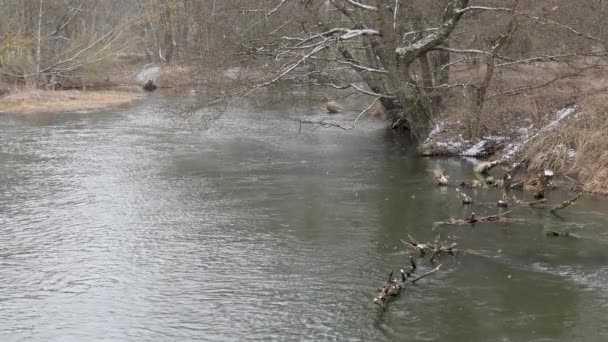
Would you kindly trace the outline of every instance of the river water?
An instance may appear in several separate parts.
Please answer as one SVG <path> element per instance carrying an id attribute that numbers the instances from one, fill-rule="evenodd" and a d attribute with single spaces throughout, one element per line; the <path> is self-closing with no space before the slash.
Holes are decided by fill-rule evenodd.
<path id="1" fill-rule="evenodd" d="M 300 126 L 292 119 L 312 115 L 319 120 L 323 110 L 318 104 L 299 101 L 266 101 L 234 103 L 225 113 L 203 110 L 195 115 L 180 113 L 177 104 L 185 100 L 156 94 L 138 103 L 115 109 L 90 112 L 0 116 L 0 341 L 519 341 L 608 341 L 608 210 L 607 200 L 586 196 L 558 215 L 522 208 L 512 211 L 513 223 L 433 228 L 433 222 L 456 216 L 497 212 L 487 204 L 462 208 L 452 188 L 436 189 L 428 171 L 439 164 L 455 179 L 472 177 L 469 161 L 416 158 L 406 140 L 386 131 L 381 123 L 363 119 L 355 130 Z M 409 234 L 424 242 L 440 234 L 454 238 L 462 248 L 475 250 L 480 254 L 441 258 L 443 270 L 407 289 L 384 311 L 371 302 L 389 272 L 406 266 L 407 253 L 399 241 Z M 494 202 L 498 192 L 493 190 L 471 193 L 478 202 Z M 580 238 L 547 238 L 546 229 L 570 231 Z M 554 203 L 570 195 L 556 191 L 548 199 Z M 420 274 L 432 268 L 428 261 L 419 260 Z M 348 124 L 353 116 L 337 116 Z"/>

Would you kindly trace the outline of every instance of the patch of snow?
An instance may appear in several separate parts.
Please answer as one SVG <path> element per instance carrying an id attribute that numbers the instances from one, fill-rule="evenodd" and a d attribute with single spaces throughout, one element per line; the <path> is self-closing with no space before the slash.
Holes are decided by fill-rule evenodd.
<path id="1" fill-rule="evenodd" d="M 544 176 L 549 178 L 554 176 L 554 172 L 553 171 L 549 169 L 545 169 L 544 172 Z"/>
<path id="2" fill-rule="evenodd" d="M 459 141 L 449 141 L 448 144 L 450 146 L 453 148 L 457 149 L 462 147 L 463 143 Z"/>
<path id="3" fill-rule="evenodd" d="M 151 65 L 146 65 L 143 70 L 139 72 L 136 76 L 137 81 L 144 81 L 153 80 L 157 77 L 161 70 L 159 66 Z"/>
<path id="4" fill-rule="evenodd" d="M 567 107 L 562 109 L 557 112 L 553 121 L 552 121 L 541 129 L 540 131 L 545 131 L 553 127 L 559 123 L 562 120 L 570 115 L 575 112 L 576 108 L 576 106 L 570 106 L 572 107 Z"/>
<path id="5" fill-rule="evenodd" d="M 506 151 L 503 155 L 503 159 L 509 160 L 519 152 L 522 148 L 527 143 L 538 136 L 542 133 L 547 131 L 554 127 L 563 120 L 572 114 L 576 111 L 576 105 L 567 107 L 560 110 L 556 112 L 554 119 L 546 125 L 532 134 L 533 130 L 533 124 L 526 128 L 524 127 L 519 129 L 520 137 L 518 140 L 521 142 L 512 143 L 506 146 L 504 150 Z"/>
<path id="6" fill-rule="evenodd" d="M 514 143 L 508 144 L 505 148 L 504 150 L 506 151 L 503 156 L 503 159 L 509 160 L 510 159 L 516 155 L 521 149 L 523 145 L 525 142 Z"/>
<path id="7" fill-rule="evenodd" d="M 429 138 L 431 138 L 441 132 L 443 128 L 443 123 L 441 122 L 439 122 L 434 124 L 433 128 L 429 134 Z"/>
<path id="8" fill-rule="evenodd" d="M 567 152 L 568 156 L 570 159 L 574 159 L 576 157 L 577 153 L 577 151 L 573 149 L 569 149 Z"/>
<path id="9" fill-rule="evenodd" d="M 508 139 L 507 137 L 501 136 L 497 136 L 489 135 L 482 138 L 484 140 L 489 140 L 498 142 L 503 141 Z"/>
<path id="10" fill-rule="evenodd" d="M 466 150 L 461 153 L 461 155 L 466 156 L 477 156 L 483 152 L 483 149 L 488 141 L 486 140 L 480 140 L 480 141 Z"/>

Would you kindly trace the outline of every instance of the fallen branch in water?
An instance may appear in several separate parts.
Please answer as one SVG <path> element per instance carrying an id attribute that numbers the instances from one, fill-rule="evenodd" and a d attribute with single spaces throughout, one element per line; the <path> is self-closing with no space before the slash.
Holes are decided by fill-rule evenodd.
<path id="1" fill-rule="evenodd" d="M 378 304 L 384 309 L 389 299 L 399 295 L 401 290 L 401 286 L 396 278 L 393 278 L 393 274 L 392 270 L 389 274 L 388 279 L 386 283 L 383 287 L 379 289 L 379 293 L 374 299 L 374 304 Z"/>
<path id="2" fill-rule="evenodd" d="M 562 202 L 561 204 L 556 206 L 551 209 L 550 208 L 550 212 L 554 213 L 559 210 L 563 209 L 571 205 L 582 196 L 582 192 L 580 193 L 579 193 L 574 197 L 568 200 Z"/>
<path id="3" fill-rule="evenodd" d="M 504 164 L 502 160 L 494 160 L 496 161 L 488 162 L 482 162 L 479 164 L 474 168 L 474 172 L 478 173 L 479 174 L 487 174 L 490 170 L 499 165 L 500 165 Z"/>
<path id="4" fill-rule="evenodd" d="M 572 234 L 568 232 L 562 232 L 551 230 L 546 231 L 546 233 L 547 237 L 565 237 L 574 238 L 578 238 L 577 236 Z"/>
<path id="5" fill-rule="evenodd" d="M 435 273 L 440 269 L 442 265 L 440 264 L 430 271 L 426 273 L 421 275 L 418 277 L 411 280 L 411 283 L 415 283 L 420 280 Z"/>
<path id="6" fill-rule="evenodd" d="M 526 202 L 515 199 L 516 204 L 517 204 L 524 207 L 529 207 L 538 208 L 540 209 L 544 207 L 534 207 L 541 204 L 546 204 L 547 200 L 546 199 L 542 199 L 528 202 Z"/>
<path id="7" fill-rule="evenodd" d="M 326 128 L 331 127 L 336 127 L 344 130 L 348 130 L 351 128 L 343 126 L 339 124 L 330 122 L 327 122 L 323 120 L 318 121 L 306 120 L 298 119 L 295 121 L 299 122 L 299 132 L 301 132 L 302 126 L 304 124 L 318 125 L 318 126 Z"/>
<path id="8" fill-rule="evenodd" d="M 427 253 L 431 255 L 430 261 L 434 262 L 435 258 L 439 257 L 445 254 L 453 255 L 459 251 L 455 248 L 459 245 L 455 242 L 449 243 L 446 241 L 441 242 L 439 234 L 434 241 L 426 243 L 419 243 L 412 237 L 408 234 L 409 241 L 399 240 L 404 244 L 409 247 L 410 247 L 419 252 L 419 257 L 424 257 Z"/>
<path id="9" fill-rule="evenodd" d="M 434 227 L 441 225 L 454 225 L 473 224 L 479 222 L 511 222 L 511 220 L 503 216 L 512 212 L 511 210 L 506 212 L 497 214 L 498 215 L 491 215 L 482 217 L 478 217 L 475 213 L 472 213 L 470 217 L 462 219 L 458 219 L 453 217 L 446 221 L 440 221 L 434 223 Z"/>
<path id="10" fill-rule="evenodd" d="M 407 272 L 402 269 L 400 271 L 401 275 L 401 279 L 393 278 L 393 274 L 392 270 L 389 274 L 388 280 L 382 288 L 378 289 L 378 295 L 374 298 L 373 303 L 381 306 L 384 310 L 389 300 L 398 296 L 408 283 L 414 284 L 418 281 L 435 273 L 439 270 L 442 265 L 439 265 L 430 271 L 414 278 L 413 273 L 417 270 L 417 266 L 413 257 L 410 258 L 411 269 Z"/>
<path id="11" fill-rule="evenodd" d="M 360 112 L 351 125 L 352 126 L 344 126 L 336 123 L 328 122 L 324 121 L 325 119 L 318 121 L 307 120 L 297 119 L 299 123 L 299 132 L 301 134 L 302 124 L 306 124 L 317 125 L 325 128 L 330 127 L 334 127 L 339 128 L 343 130 L 350 130 L 355 128 L 359 119 L 366 113 L 376 104 L 380 97 L 377 97 L 370 105 Z M 342 109 L 336 111 L 337 107 L 334 105 L 341 106 L 336 103 L 331 104 L 331 107 L 335 109 L 333 110 L 330 109 L 330 103 L 335 101 L 331 101 L 327 103 L 327 108 L 330 113 L 337 113 L 343 111 Z"/>

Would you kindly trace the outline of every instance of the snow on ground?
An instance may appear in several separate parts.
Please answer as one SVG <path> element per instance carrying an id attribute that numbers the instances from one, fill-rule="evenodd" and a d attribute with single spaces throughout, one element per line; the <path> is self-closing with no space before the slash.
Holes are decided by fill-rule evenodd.
<path id="1" fill-rule="evenodd" d="M 484 150 L 484 148 L 488 141 L 486 140 L 480 140 L 479 142 L 470 147 L 464 151 L 460 153 L 460 155 L 465 156 L 477 156 L 481 154 Z"/>
<path id="2" fill-rule="evenodd" d="M 456 155 L 464 157 L 486 157 L 502 146 L 502 159 L 509 160 L 516 156 L 523 148 L 528 143 L 543 133 L 548 131 L 555 127 L 561 122 L 576 112 L 576 106 L 570 106 L 559 110 L 553 114 L 547 124 L 539 128 L 535 128 L 533 123 L 526 127 L 521 127 L 517 129 L 517 135 L 514 139 L 504 136 L 487 135 L 476 142 L 465 139 L 461 135 L 455 136 L 449 134 L 454 130 L 450 128 L 449 122 L 439 121 L 433 123 L 431 132 L 425 142 L 418 151 L 424 155 Z M 572 150 L 567 150 L 569 158 L 574 158 L 576 151 Z"/>
<path id="3" fill-rule="evenodd" d="M 149 65 L 144 66 L 143 70 L 142 70 L 136 75 L 136 79 L 143 82 L 144 81 L 153 80 L 160 74 L 161 68 L 158 66 L 151 64 L 147 64 Z"/>
<path id="4" fill-rule="evenodd" d="M 521 135 L 517 141 L 509 144 L 505 147 L 503 155 L 503 159 L 508 160 L 514 156 L 529 142 L 540 135 L 540 134 L 550 130 L 563 120 L 568 117 L 576 111 L 576 105 L 564 108 L 556 112 L 554 118 L 546 125 L 537 130 L 534 134 L 530 134 L 535 131 L 533 125 L 526 128 L 519 129 Z M 575 155 L 577 151 L 573 151 L 573 155 Z M 570 150 L 569 153 L 570 156 Z"/>

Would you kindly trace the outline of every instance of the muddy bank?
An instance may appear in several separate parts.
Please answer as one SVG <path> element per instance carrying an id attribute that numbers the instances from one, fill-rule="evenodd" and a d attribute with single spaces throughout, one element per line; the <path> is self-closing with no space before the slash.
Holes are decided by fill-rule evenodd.
<path id="1" fill-rule="evenodd" d="M 141 98 L 144 96 L 141 92 L 121 91 L 114 90 L 92 91 L 62 90 L 18 90 L 11 93 L 0 98 L 0 113 L 23 113 L 85 110 L 102 108 L 125 104 Z"/>

